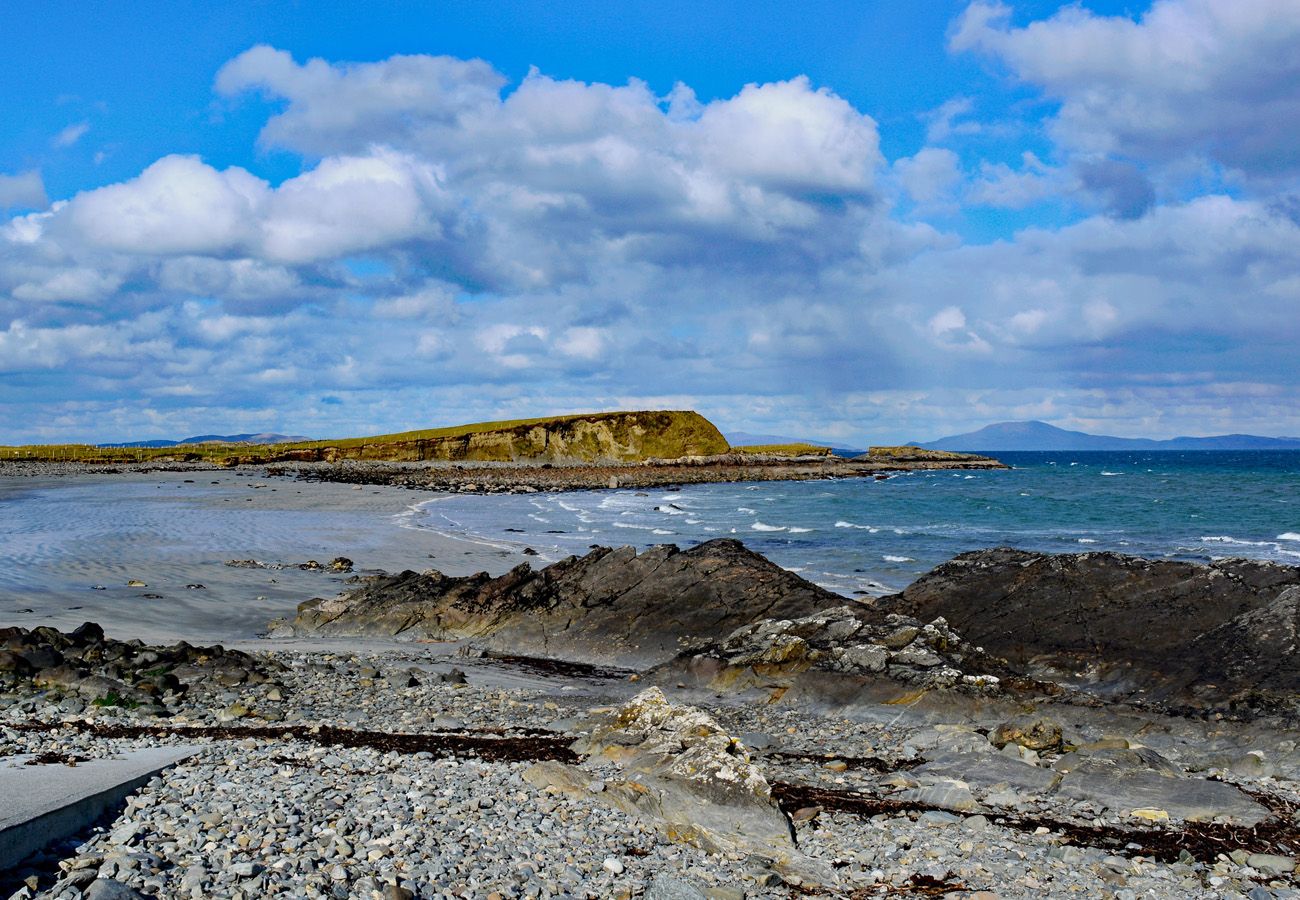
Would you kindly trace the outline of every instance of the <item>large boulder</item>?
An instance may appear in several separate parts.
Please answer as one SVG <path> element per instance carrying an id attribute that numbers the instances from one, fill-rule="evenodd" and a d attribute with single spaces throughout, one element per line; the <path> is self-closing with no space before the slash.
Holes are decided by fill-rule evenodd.
<path id="1" fill-rule="evenodd" d="M 746 549 L 738 540 L 713 540 L 685 551 L 665 544 L 638 554 L 634 548 L 597 548 L 582 557 L 570 557 L 536 572 L 526 563 L 495 579 L 483 574 L 454 578 L 437 572 L 401 574 L 370 579 L 353 591 L 333 599 L 302 603 L 290 627 L 272 633 L 385 636 L 433 639 L 471 638 L 484 647 L 517 653 L 638 666 L 664 661 L 676 655 L 686 641 L 721 637 L 760 618 L 794 618 L 843 604 L 845 599 L 809 582 Z"/>
<path id="2" fill-rule="evenodd" d="M 537 787 L 585 796 L 644 819 L 672 839 L 695 845 L 709 852 L 741 852 L 758 855 L 779 864 L 799 868 L 807 863 L 797 851 L 792 825 L 771 794 L 770 784 L 751 760 L 743 744 L 726 733 L 716 721 L 696 707 L 671 704 L 657 687 L 639 693 L 573 745 L 575 750 L 589 757 L 592 764 L 614 763 L 619 775 L 603 779 L 593 791 L 591 775 L 558 763 L 540 763 L 526 772 L 524 778 Z"/>

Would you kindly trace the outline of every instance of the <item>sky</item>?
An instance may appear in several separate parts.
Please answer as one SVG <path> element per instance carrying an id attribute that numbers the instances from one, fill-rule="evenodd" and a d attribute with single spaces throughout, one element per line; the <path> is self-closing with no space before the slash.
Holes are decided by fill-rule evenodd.
<path id="1" fill-rule="evenodd" d="M 51 2 L 6 10 L 0 84 L 0 443 L 124 440 L 270 430 L 325 438 L 497 419 L 621 408 L 696 408 L 724 429 L 822 439 L 849 446 L 933 438 L 1004 420 L 1042 419 L 1064 427 L 1129 436 L 1300 432 L 1300 0 L 1158 0 L 1152 3 L 966 2 L 469 3 Z"/>

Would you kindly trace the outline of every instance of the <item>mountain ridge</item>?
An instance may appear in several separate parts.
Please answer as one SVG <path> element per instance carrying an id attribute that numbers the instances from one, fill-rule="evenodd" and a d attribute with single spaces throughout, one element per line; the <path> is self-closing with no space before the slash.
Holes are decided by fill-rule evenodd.
<path id="1" fill-rule="evenodd" d="M 1128 438 L 1067 430 L 1036 420 L 995 423 L 974 431 L 912 444 L 927 449 L 981 452 L 1029 451 L 1200 450 L 1263 450 L 1300 449 L 1300 437 L 1269 437 L 1245 434 L 1232 434 L 1201 437 L 1182 436 L 1166 439 Z"/>
<path id="2" fill-rule="evenodd" d="M 179 440 L 159 439 L 131 442 L 96 444 L 102 448 L 162 448 L 201 443 L 242 443 L 262 445 L 306 441 L 311 439 L 304 436 L 264 432 L 226 435 L 208 434 L 189 437 Z"/>

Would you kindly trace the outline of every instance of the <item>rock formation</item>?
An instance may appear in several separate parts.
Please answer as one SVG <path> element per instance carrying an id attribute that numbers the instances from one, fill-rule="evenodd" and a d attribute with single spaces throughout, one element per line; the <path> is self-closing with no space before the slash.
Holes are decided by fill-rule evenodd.
<path id="1" fill-rule="evenodd" d="M 867 620 L 868 609 L 839 606 L 797 619 L 763 619 L 737 629 L 723 639 L 697 644 L 651 674 L 668 681 L 687 677 L 716 691 L 735 691 L 753 687 L 786 689 L 807 673 L 822 673 L 864 678 L 882 677 L 918 688 L 958 688 L 978 694 L 998 691 L 1000 664 L 968 644 L 940 618 L 928 624 L 893 613 L 876 622 Z"/>
<path id="2" fill-rule="evenodd" d="M 301 605 L 291 625 L 274 628 L 272 634 L 360 635 L 442 639 L 472 638 L 480 646 L 507 651 L 640 667 L 672 659 L 686 642 L 717 639 L 757 620 L 795 618 L 843 604 L 845 600 L 752 553 L 736 540 L 718 539 L 682 551 L 672 545 L 659 545 L 638 555 L 633 548 L 596 548 L 583 557 L 570 557 L 536 572 L 526 563 L 495 579 L 485 574 L 453 578 L 437 572 L 405 573 L 366 580 L 355 590 L 332 600 L 315 599 Z"/>
<path id="3" fill-rule="evenodd" d="M 1297 652 L 1297 613 L 1300 606 L 1300 568 L 1239 559 L 1223 560 L 1206 565 L 1174 561 L 1156 561 L 1110 553 L 1051 555 L 999 548 L 963 554 L 927 573 L 899 595 L 879 601 L 880 608 L 927 619 L 942 616 L 967 639 L 1024 671 L 1047 671 L 1064 680 L 1119 697 L 1142 697 L 1207 706 L 1245 706 L 1260 712 L 1275 707 L 1294 711 L 1295 693 L 1300 687 L 1300 656 Z"/>

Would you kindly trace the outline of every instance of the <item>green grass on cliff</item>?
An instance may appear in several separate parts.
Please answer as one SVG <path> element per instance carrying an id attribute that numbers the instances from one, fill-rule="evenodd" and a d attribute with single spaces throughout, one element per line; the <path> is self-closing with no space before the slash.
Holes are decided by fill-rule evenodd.
<path id="1" fill-rule="evenodd" d="M 730 448 L 718 429 L 704 417 L 692 411 L 637 411 L 565 415 L 476 423 L 371 436 L 262 445 L 219 443 L 186 444 L 159 448 L 110 448 L 76 444 L 0 446 L 0 460 L 65 461 L 92 463 L 137 462 L 175 460 L 222 462 L 265 462 L 291 458 L 288 454 L 326 451 L 351 459 L 405 460 L 442 457 L 420 455 L 431 446 L 450 444 L 479 435 L 524 435 L 541 425 L 551 434 L 569 436 L 585 424 L 609 427 L 614 438 L 631 436 L 634 427 L 641 430 L 636 439 L 643 458 L 672 458 L 694 453 L 706 455 L 725 452 Z"/>
<path id="2" fill-rule="evenodd" d="M 790 443 L 786 444 L 748 445 L 731 447 L 732 451 L 745 454 L 784 456 L 792 457 L 805 456 L 829 456 L 832 452 L 830 448 L 806 443 Z"/>

